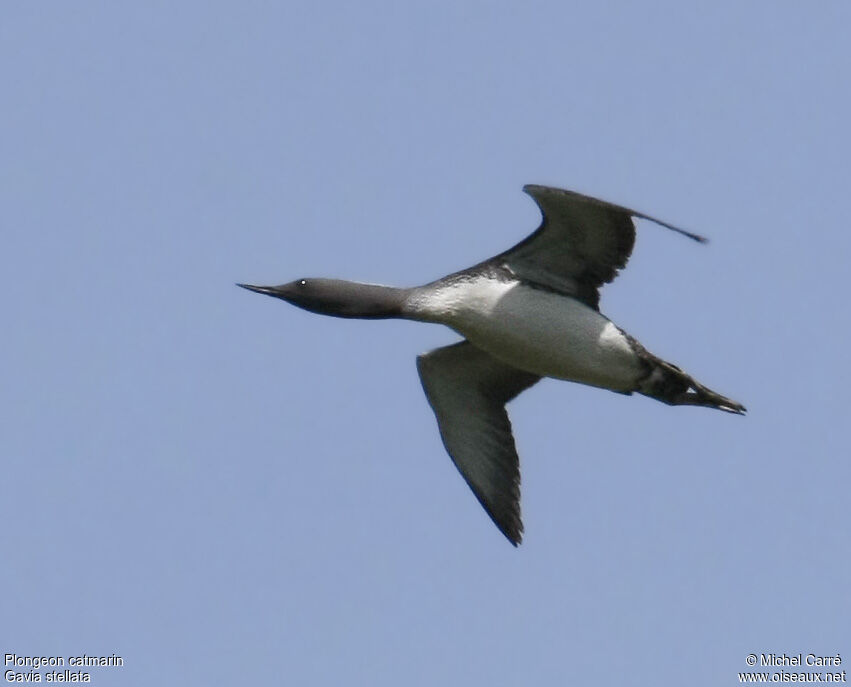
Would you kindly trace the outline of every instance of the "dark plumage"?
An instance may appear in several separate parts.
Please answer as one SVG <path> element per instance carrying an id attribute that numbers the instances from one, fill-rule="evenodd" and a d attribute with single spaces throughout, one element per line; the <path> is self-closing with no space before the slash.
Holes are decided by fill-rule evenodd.
<path id="1" fill-rule="evenodd" d="M 505 405 L 544 376 L 574 381 L 627 394 L 636 392 L 671 405 L 697 405 L 744 415 L 744 406 L 705 387 L 676 366 L 651 354 L 636 340 L 599 313 L 599 287 L 613 280 L 629 260 L 635 241 L 634 217 L 645 218 L 702 243 L 704 238 L 633 210 L 569 191 L 532 185 L 523 188 L 540 207 L 543 218 L 538 230 L 512 248 L 488 260 L 423 286 L 405 289 L 327 279 L 303 279 L 273 287 L 240 285 L 247 289 L 281 299 L 312 312 L 348 318 L 402 318 L 446 324 L 466 339 L 417 357 L 417 368 L 428 401 L 435 414 L 444 446 L 464 479 L 500 531 L 516 546 L 522 539 L 519 462 Z"/>

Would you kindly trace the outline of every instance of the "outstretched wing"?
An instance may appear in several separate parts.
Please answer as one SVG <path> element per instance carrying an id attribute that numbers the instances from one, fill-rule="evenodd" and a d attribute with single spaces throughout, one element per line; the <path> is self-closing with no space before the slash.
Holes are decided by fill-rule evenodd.
<path id="1" fill-rule="evenodd" d="M 505 404 L 539 380 L 538 376 L 508 366 L 464 340 L 457 344 L 436 349 L 417 358 L 417 367 L 426 396 L 436 415 L 441 436 L 446 449 L 458 469 L 480 502 L 499 529 L 516 547 L 521 541 L 523 528 L 520 513 L 520 480 L 519 463 Z"/>
<path id="2" fill-rule="evenodd" d="M 635 240 L 634 216 L 647 219 L 698 241 L 705 242 L 705 238 L 630 209 L 569 191 L 537 185 L 528 185 L 523 188 L 536 202 L 543 215 L 542 225 L 524 241 L 496 257 L 520 277 L 575 297 L 596 309 L 599 302 L 599 287 L 615 278 L 619 270 L 625 266 L 631 254 Z"/>

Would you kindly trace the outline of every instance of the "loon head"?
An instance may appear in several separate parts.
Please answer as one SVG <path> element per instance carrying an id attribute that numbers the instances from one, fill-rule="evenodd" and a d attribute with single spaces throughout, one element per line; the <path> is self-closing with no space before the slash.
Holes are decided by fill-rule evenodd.
<path id="1" fill-rule="evenodd" d="M 316 313 L 347 318 L 364 318 L 371 319 L 401 317 L 407 290 L 384 286 L 335 279 L 317 278 L 303 278 L 288 283 L 275 286 L 259 286 L 244 284 L 237 285 L 254 292 L 276 297 L 303 309 Z"/>

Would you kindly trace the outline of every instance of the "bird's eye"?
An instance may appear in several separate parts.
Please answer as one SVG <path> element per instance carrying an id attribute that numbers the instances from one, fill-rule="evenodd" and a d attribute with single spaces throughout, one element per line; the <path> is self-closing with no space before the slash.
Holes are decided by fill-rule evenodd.
<path id="1" fill-rule="evenodd" d="M 299 285 L 302 286 L 306 286 L 307 282 L 305 279 L 301 279 L 300 281 L 299 279 Z"/>

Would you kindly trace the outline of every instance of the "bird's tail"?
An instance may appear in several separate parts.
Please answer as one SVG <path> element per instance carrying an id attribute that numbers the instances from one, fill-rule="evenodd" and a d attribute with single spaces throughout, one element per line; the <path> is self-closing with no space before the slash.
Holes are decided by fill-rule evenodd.
<path id="1" fill-rule="evenodd" d="M 746 409 L 743 405 L 705 387 L 674 365 L 652 356 L 648 362 L 649 372 L 639 385 L 638 392 L 670 405 L 693 405 L 714 408 L 736 414 L 745 415 Z"/>

